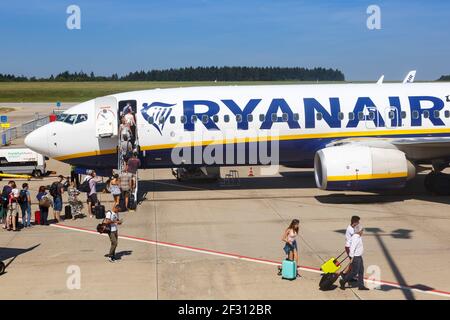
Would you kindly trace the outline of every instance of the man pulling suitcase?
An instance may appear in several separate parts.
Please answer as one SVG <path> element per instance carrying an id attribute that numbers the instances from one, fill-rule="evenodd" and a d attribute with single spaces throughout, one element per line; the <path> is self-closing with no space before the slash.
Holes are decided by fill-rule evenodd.
<path id="1" fill-rule="evenodd" d="M 351 239 L 351 244 L 349 252 L 349 256 L 351 261 L 351 268 L 349 272 L 339 281 L 341 290 L 345 290 L 345 284 L 350 281 L 353 277 L 357 276 L 358 282 L 358 286 L 359 290 L 370 290 L 364 286 L 364 268 L 362 254 L 363 256 L 364 251 L 362 238 L 363 230 L 362 226 L 358 224 L 354 228 L 354 233 Z"/>

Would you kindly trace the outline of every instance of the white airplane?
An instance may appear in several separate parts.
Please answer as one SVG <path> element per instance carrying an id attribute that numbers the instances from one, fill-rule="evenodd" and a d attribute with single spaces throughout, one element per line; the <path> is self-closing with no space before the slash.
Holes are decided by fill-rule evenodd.
<path id="1" fill-rule="evenodd" d="M 37 129 L 26 137 L 25 144 L 37 152 L 78 167 L 101 169 L 117 168 L 118 116 L 128 102 L 136 112 L 138 149 L 143 168 L 166 168 L 181 167 L 185 172 L 199 168 L 210 168 L 231 165 L 262 165 L 278 163 L 290 167 L 314 167 L 317 187 L 329 190 L 371 190 L 400 188 L 420 170 L 422 164 L 432 164 L 437 173 L 450 164 L 450 83 L 412 83 L 407 86 L 400 84 L 347 84 L 199 87 L 138 91 L 111 95 L 82 103 L 69 109 L 55 121 Z M 267 157 L 258 152 L 268 146 L 277 143 L 267 152 L 279 155 L 275 161 L 267 163 Z M 244 151 L 245 157 L 238 158 L 239 150 Z"/>

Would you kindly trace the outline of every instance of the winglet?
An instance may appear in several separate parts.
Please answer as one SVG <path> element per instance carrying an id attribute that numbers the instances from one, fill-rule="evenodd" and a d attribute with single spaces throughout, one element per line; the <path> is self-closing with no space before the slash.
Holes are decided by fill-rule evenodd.
<path id="1" fill-rule="evenodd" d="M 382 75 L 377 82 L 377 84 L 382 84 L 384 80 L 384 77 L 386 76 Z"/>
<path id="2" fill-rule="evenodd" d="M 405 78 L 404 77 L 403 83 L 413 83 L 416 75 L 416 70 L 413 70 L 409 72 Z"/>

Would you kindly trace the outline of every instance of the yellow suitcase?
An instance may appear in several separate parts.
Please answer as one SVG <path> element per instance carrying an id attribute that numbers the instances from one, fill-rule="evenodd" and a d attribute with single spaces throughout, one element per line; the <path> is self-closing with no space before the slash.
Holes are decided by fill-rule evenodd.
<path id="1" fill-rule="evenodd" d="M 345 251 L 342 253 L 336 258 L 333 257 L 328 260 L 323 264 L 321 266 L 321 271 L 327 274 L 336 273 L 341 269 L 341 265 L 343 261 L 344 261 L 348 258 L 346 257 L 340 261 L 338 260 L 345 252 Z"/>

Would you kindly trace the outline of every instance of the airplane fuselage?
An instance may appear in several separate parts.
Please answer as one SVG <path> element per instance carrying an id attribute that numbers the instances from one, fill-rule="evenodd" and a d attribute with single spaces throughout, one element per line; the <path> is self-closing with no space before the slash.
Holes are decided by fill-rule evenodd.
<path id="1" fill-rule="evenodd" d="M 113 109 L 127 101 L 132 101 L 136 107 L 137 135 L 139 139 L 142 168 L 158 168 L 186 166 L 267 164 L 268 155 L 276 151 L 279 164 L 301 167 L 313 167 L 316 152 L 332 142 L 345 138 L 372 137 L 382 138 L 399 137 L 430 137 L 450 135 L 450 101 L 446 98 L 450 93 L 450 85 L 441 83 L 417 83 L 413 84 L 382 84 L 293 85 L 204 87 L 152 90 L 124 93 L 108 96 L 117 102 Z M 117 168 L 117 137 L 97 138 L 95 132 L 97 113 L 102 102 L 101 98 L 74 106 L 64 113 L 74 115 L 87 115 L 87 119 L 78 123 L 54 122 L 47 125 L 26 142 L 38 152 L 73 165 L 90 168 Z M 450 152 L 444 150 L 440 156 L 447 159 Z"/>

